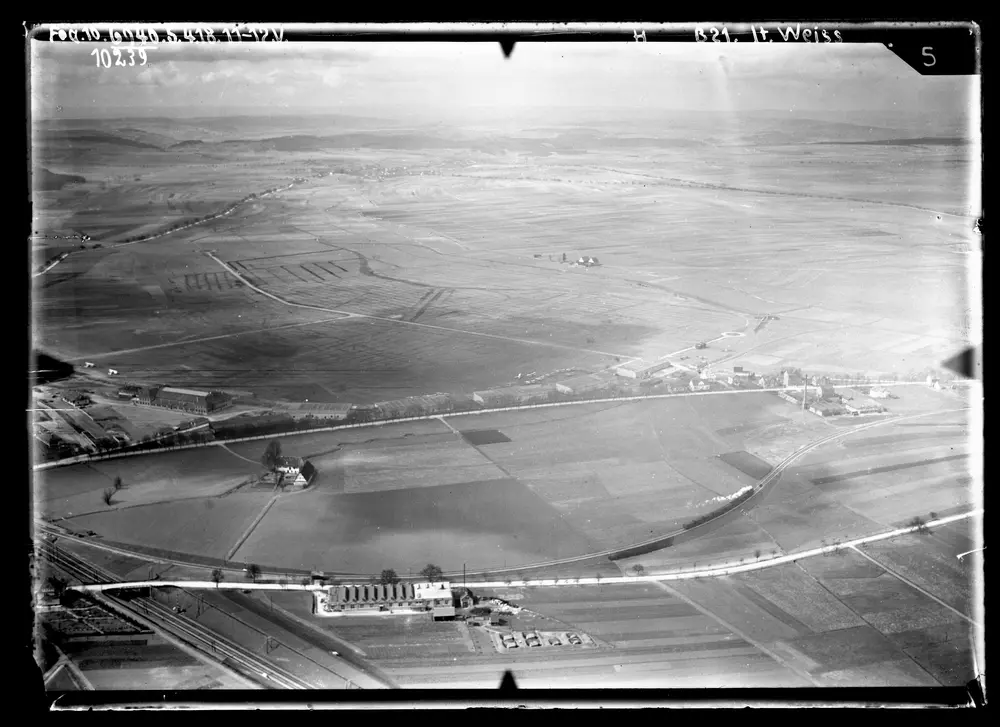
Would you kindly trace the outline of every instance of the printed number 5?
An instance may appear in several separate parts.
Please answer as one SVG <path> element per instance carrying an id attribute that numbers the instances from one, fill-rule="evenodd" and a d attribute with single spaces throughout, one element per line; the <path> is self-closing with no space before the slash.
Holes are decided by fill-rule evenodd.
<path id="1" fill-rule="evenodd" d="M 926 58 L 931 58 L 930 62 L 925 61 L 924 63 L 925 67 L 931 67 L 936 65 L 936 60 L 935 56 L 930 52 L 934 49 L 931 47 L 923 47 L 922 51 L 922 55 Z"/>

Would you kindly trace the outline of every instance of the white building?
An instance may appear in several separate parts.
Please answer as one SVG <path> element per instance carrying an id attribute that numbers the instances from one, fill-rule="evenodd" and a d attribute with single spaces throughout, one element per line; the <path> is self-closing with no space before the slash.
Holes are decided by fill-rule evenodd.
<path id="1" fill-rule="evenodd" d="M 607 388 L 610 384 L 613 378 L 605 374 L 586 374 L 555 383 L 557 391 L 568 394 L 578 394 L 587 392 L 598 391 Z"/>
<path id="2" fill-rule="evenodd" d="M 844 408 L 850 413 L 855 416 L 866 414 L 879 413 L 884 411 L 883 407 L 877 403 L 869 399 L 858 397 L 844 402 Z"/>
<path id="3" fill-rule="evenodd" d="M 614 370 L 616 374 L 623 377 L 635 379 L 646 379 L 656 373 L 672 367 L 673 363 L 666 360 L 655 362 L 650 362 L 641 360 L 637 360 L 621 365 Z"/>
<path id="4" fill-rule="evenodd" d="M 691 391 L 702 391 L 706 390 L 710 388 L 708 384 L 699 381 L 694 379 L 690 379 L 688 386 Z"/>
<path id="5" fill-rule="evenodd" d="M 304 486 L 309 484 L 314 478 L 317 473 L 315 466 L 310 462 L 297 457 L 280 457 L 275 470 L 282 475 L 284 483 L 294 486 Z"/>
<path id="6" fill-rule="evenodd" d="M 887 389 L 880 387 L 874 387 L 869 391 L 869 396 L 874 399 L 885 399 L 889 397 L 889 392 Z"/>

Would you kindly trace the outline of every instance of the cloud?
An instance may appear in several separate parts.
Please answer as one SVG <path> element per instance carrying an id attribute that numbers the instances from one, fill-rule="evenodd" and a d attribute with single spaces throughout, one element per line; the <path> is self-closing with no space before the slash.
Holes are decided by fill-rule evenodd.
<path id="1" fill-rule="evenodd" d="M 170 88 L 188 85 L 192 80 L 190 74 L 182 71 L 178 68 L 177 64 L 171 61 L 151 63 L 141 69 L 132 77 L 135 83 L 141 85 Z"/>

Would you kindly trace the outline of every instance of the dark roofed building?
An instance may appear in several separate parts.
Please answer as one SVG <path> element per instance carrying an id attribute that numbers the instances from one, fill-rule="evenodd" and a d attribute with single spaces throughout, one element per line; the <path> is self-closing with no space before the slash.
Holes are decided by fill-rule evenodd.
<path id="1" fill-rule="evenodd" d="M 176 387 L 162 386 L 139 386 L 133 399 L 137 403 L 202 414 L 206 414 L 226 407 L 230 402 L 228 397 L 220 392 L 210 392 Z"/>
<path id="2" fill-rule="evenodd" d="M 149 405 L 153 405 L 160 388 L 159 386 L 138 386 L 134 398 L 139 404 Z"/>
<path id="3" fill-rule="evenodd" d="M 283 457 L 278 458 L 276 469 L 281 475 L 283 485 L 300 486 L 305 486 L 311 483 L 318 471 L 313 464 L 307 460 L 297 457 Z"/>

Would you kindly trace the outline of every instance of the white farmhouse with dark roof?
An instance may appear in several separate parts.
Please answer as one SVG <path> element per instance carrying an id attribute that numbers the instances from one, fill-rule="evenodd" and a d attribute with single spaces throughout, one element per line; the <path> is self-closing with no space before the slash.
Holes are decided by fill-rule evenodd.
<path id="1" fill-rule="evenodd" d="M 278 458 L 276 470 L 281 475 L 283 484 L 294 486 L 306 486 L 312 481 L 317 473 L 315 466 L 309 461 L 299 457 L 283 457 Z"/>

